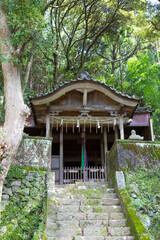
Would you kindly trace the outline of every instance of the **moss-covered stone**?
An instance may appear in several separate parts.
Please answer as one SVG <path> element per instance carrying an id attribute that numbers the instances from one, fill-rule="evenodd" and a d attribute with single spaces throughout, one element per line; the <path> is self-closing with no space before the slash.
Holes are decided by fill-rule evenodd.
<path id="1" fill-rule="evenodd" d="M 121 189 L 123 190 L 119 190 L 119 192 L 124 208 L 125 214 L 127 217 L 128 223 L 130 227 L 132 232 L 136 238 L 136 240 L 152 240 L 146 231 L 146 230 L 144 226 L 140 220 L 137 215 L 137 211 L 136 210 L 132 204 L 129 196 L 126 189 Z"/>
<path id="2" fill-rule="evenodd" d="M 113 186 L 115 181 L 114 177 L 115 173 L 114 175 L 115 171 L 123 170 L 121 171 L 127 171 L 134 168 L 140 167 L 155 168 L 159 168 L 160 166 L 160 142 L 151 142 L 141 141 L 141 142 L 126 140 L 117 140 L 112 147 L 112 148 L 108 154 L 107 158 L 108 160 L 109 170 L 108 175 L 108 179 Z"/>
<path id="3" fill-rule="evenodd" d="M 138 168 L 140 169 L 135 169 L 126 173 L 126 186 L 128 191 L 131 196 L 131 200 L 133 204 L 137 210 L 140 218 L 144 224 L 147 230 L 154 238 L 155 239 L 160 239 L 160 228 L 159 230 L 160 222 L 160 196 L 160 170 L 158 169 Z M 138 187 L 138 191 L 136 193 L 136 198 L 134 198 L 134 190 L 132 187 L 133 183 L 134 184 Z"/>
<path id="4" fill-rule="evenodd" d="M 51 152 L 52 142 L 52 138 L 37 137 L 33 137 L 25 136 L 22 141 L 15 158 L 19 163 L 20 165 L 25 166 L 37 167 L 46 169 L 50 169 L 51 167 Z"/>
<path id="5" fill-rule="evenodd" d="M 33 237 L 35 232 L 39 233 L 39 237 L 43 235 L 44 227 L 44 215 L 46 203 L 46 195 L 45 176 L 46 172 L 40 172 L 39 169 L 32 171 L 31 172 L 22 167 L 14 165 L 15 166 L 11 166 L 6 179 L 4 189 L 6 189 L 10 186 L 19 188 L 14 192 L 12 191 L 12 195 L 10 195 L 10 200 L 8 205 L 6 205 L 1 215 L 0 229 L 6 229 L 6 231 L 0 231 L 0 239 L 4 240 L 8 240 L 12 239 L 17 240 L 29 240 Z M 36 239 L 42 239 L 41 237 Z M 29 178 L 26 180 L 27 176 Z"/>

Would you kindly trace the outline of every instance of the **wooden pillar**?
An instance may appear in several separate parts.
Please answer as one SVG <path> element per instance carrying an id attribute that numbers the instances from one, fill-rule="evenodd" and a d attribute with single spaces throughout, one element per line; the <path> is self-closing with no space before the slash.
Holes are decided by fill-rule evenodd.
<path id="1" fill-rule="evenodd" d="M 101 146 L 101 165 L 104 166 L 104 145 L 102 137 L 101 139 L 101 144 L 100 142 Z"/>
<path id="2" fill-rule="evenodd" d="M 62 126 L 60 129 L 60 184 L 63 184 L 63 135 Z"/>
<path id="3" fill-rule="evenodd" d="M 105 126 L 104 129 L 104 158 L 105 168 L 107 164 L 108 167 L 107 160 L 107 154 L 108 148 L 107 135 L 107 130 Z"/>
<path id="4" fill-rule="evenodd" d="M 46 136 L 47 138 L 50 137 L 50 119 L 47 115 L 46 120 Z"/>
<path id="5" fill-rule="evenodd" d="M 119 139 L 118 138 L 118 129 L 116 125 L 115 127 L 115 140 Z"/>
<path id="6" fill-rule="evenodd" d="M 119 125 L 120 129 L 120 139 L 124 139 L 124 130 L 123 117 L 121 117 L 119 121 L 120 121 Z"/>
<path id="7" fill-rule="evenodd" d="M 83 95 L 83 105 L 86 106 L 87 104 L 87 89 L 85 89 Z"/>
<path id="8" fill-rule="evenodd" d="M 155 139 L 153 128 L 153 122 L 151 117 L 149 121 L 150 121 L 150 130 L 151 136 L 151 140 L 154 141 Z"/>

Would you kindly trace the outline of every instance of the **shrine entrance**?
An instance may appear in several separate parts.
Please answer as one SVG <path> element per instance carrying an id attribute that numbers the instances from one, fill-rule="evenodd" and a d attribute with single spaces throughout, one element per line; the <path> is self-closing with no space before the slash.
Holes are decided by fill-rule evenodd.
<path id="1" fill-rule="evenodd" d="M 60 151 L 63 156 L 63 161 L 62 165 L 63 171 L 63 182 L 64 184 L 68 183 L 72 183 L 76 181 L 104 181 L 106 177 L 105 174 L 104 152 L 104 148 L 103 133 L 100 131 L 94 132 L 97 130 L 93 127 L 93 131 L 91 134 L 88 128 L 86 128 L 85 137 L 85 153 L 83 158 L 84 151 L 82 151 L 83 141 L 81 135 L 83 134 L 79 132 L 79 129 L 75 129 L 74 134 L 72 128 L 68 128 L 66 133 L 66 129 L 63 129 L 63 139 L 60 144 L 60 131 L 54 131 L 53 133 L 54 139 L 53 137 L 52 160 L 51 168 L 56 174 L 56 181 L 58 185 L 60 178 Z M 86 163 L 82 167 L 82 158 L 88 162 Z"/>

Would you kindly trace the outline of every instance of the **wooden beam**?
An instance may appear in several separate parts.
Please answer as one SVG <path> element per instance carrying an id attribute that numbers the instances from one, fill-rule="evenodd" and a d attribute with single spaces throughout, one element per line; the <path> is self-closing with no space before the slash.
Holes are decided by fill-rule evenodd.
<path id="1" fill-rule="evenodd" d="M 120 134 L 120 139 L 124 139 L 124 127 L 123 118 L 122 116 L 119 120 Z"/>
<path id="2" fill-rule="evenodd" d="M 50 137 L 50 119 L 47 115 L 46 120 L 46 136 L 47 138 Z"/>
<path id="3" fill-rule="evenodd" d="M 118 104 L 116 105 L 105 105 L 107 106 L 103 105 L 87 105 L 85 106 L 85 110 L 92 111 L 109 111 L 107 112 L 114 111 L 112 112 L 117 111 L 119 111 L 120 107 Z M 51 105 L 50 108 L 50 112 L 55 111 L 83 111 L 84 109 L 84 107 L 79 105 Z M 85 98 L 84 103 L 88 100 L 86 99 Z M 39 110 L 40 112 L 40 109 Z"/>
<path id="4" fill-rule="evenodd" d="M 63 182 L 63 135 L 62 126 L 60 129 L 60 183 L 62 186 Z"/>

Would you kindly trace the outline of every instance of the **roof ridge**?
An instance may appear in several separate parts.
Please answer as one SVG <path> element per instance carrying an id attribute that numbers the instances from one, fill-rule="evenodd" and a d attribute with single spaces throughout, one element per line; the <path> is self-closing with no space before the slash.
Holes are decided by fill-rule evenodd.
<path id="1" fill-rule="evenodd" d="M 72 83 L 72 82 L 74 83 L 80 81 L 87 81 L 96 82 L 102 85 L 103 85 L 108 88 L 115 93 L 122 96 L 122 97 L 126 97 L 130 99 L 137 100 L 139 101 L 143 99 L 144 98 L 137 98 L 133 95 L 134 96 L 129 96 L 128 94 L 124 94 L 118 91 L 114 88 L 104 82 L 102 82 L 99 80 L 98 80 L 91 78 L 87 77 L 89 78 L 86 77 L 82 78 L 78 77 L 80 78 L 74 79 L 69 80 L 71 81 L 65 82 L 62 84 L 61 84 L 57 87 L 51 91 L 47 92 L 48 93 L 38 95 L 32 98 L 32 97 L 29 99 L 33 100 L 38 98 L 47 96 L 48 95 L 52 94 L 60 89 L 66 85 Z"/>

